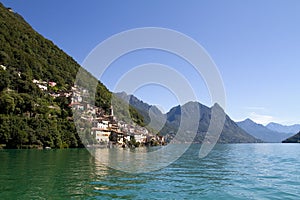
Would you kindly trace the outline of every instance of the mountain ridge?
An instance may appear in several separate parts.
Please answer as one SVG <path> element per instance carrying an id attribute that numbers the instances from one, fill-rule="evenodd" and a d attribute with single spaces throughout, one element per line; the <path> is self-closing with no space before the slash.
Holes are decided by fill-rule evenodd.
<path id="1" fill-rule="evenodd" d="M 247 132 L 251 135 L 265 142 L 278 143 L 287 138 L 291 136 L 290 134 L 277 132 L 269 129 L 261 124 L 256 123 L 250 119 L 248 117 L 246 120 L 239 122 L 237 122 L 238 125 Z"/>
<path id="2" fill-rule="evenodd" d="M 225 113 L 223 109 L 217 104 L 215 104 L 210 108 L 198 102 L 194 102 L 190 101 L 183 105 L 179 105 L 172 108 L 165 114 L 159 112 L 160 118 L 164 119 L 165 125 L 159 124 L 160 130 L 160 134 L 164 135 L 168 135 L 172 138 L 174 137 L 182 124 L 182 119 L 186 123 L 182 126 L 186 126 L 184 130 L 188 132 L 193 130 L 193 128 L 199 124 L 198 128 L 195 129 L 197 133 L 193 141 L 195 143 L 202 143 L 207 133 L 211 118 L 211 111 L 214 107 L 221 113 Z M 250 135 L 239 127 L 229 116 L 225 114 L 225 121 L 223 129 L 219 139 L 218 138 L 218 143 L 235 143 L 262 142 Z M 125 92 L 116 94 L 119 97 L 127 100 L 127 102 L 138 110 L 141 110 L 141 114 L 142 112 L 148 120 L 144 120 L 149 123 L 150 122 L 149 111 L 152 106 L 140 100 L 133 95 L 127 95 Z M 198 117 L 199 114 L 199 122 L 193 121 L 192 116 Z M 195 110 L 200 110 L 200 113 L 190 114 Z M 150 119 L 156 119 L 157 117 L 155 116 Z M 187 111 L 182 114 L 183 109 Z M 188 127 L 193 127 L 191 129 Z"/>
<path id="3" fill-rule="evenodd" d="M 272 122 L 270 123 L 266 126 L 266 127 L 270 129 L 271 130 L 277 131 L 279 132 L 290 133 L 294 133 L 294 134 L 299 132 L 300 130 L 300 124 L 288 125 L 284 125 L 277 123 Z"/>

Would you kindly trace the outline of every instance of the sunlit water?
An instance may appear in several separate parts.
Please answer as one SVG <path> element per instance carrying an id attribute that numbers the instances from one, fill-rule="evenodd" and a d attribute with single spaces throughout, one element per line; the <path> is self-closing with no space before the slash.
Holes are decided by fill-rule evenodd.
<path id="1" fill-rule="evenodd" d="M 95 160 L 86 149 L 52 150 L 0 150 L 0 199 L 130 199 L 300 199 L 300 145 L 296 144 L 231 144 L 229 145 L 217 145 L 211 153 L 203 159 L 198 159 L 200 145 L 195 145 L 178 160 L 167 167 L 157 171 L 143 174 L 130 174 L 108 168 Z"/>

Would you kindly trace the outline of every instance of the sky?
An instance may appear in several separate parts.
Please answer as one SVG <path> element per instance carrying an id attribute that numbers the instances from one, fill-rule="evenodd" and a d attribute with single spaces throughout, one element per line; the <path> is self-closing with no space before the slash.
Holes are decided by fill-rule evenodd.
<path id="1" fill-rule="evenodd" d="M 185 1 L 163 0 L 141 1 L 137 0 L 119 1 L 92 0 L 88 1 L 78 0 L 32 0 L 22 1 L 0 0 L 5 6 L 13 8 L 15 12 L 20 13 L 32 27 L 46 38 L 51 40 L 58 46 L 75 59 L 81 65 L 91 51 L 99 44 L 115 34 L 131 29 L 146 27 L 159 27 L 171 29 L 185 34 L 200 44 L 210 56 L 216 65 L 222 78 L 226 94 L 226 104 L 225 111 L 235 122 L 250 118 L 258 123 L 266 124 L 270 122 L 275 122 L 288 125 L 300 122 L 300 86 L 299 82 L 300 68 L 300 1 L 296 0 L 228 0 L 224 1 L 218 0 L 201 1 L 195 0 Z M 121 57 L 111 64 L 100 80 L 113 92 L 117 81 L 127 72 L 136 66 L 148 63 L 160 63 L 174 69 L 188 80 L 196 94 L 197 100 L 208 106 L 213 105 L 209 91 L 203 77 L 196 74 L 192 66 L 181 58 L 170 53 L 157 50 L 148 49 L 132 52 Z M 165 112 L 179 103 L 175 93 L 167 88 L 152 84 L 136 89 L 134 94 L 146 102 L 157 105 Z"/>

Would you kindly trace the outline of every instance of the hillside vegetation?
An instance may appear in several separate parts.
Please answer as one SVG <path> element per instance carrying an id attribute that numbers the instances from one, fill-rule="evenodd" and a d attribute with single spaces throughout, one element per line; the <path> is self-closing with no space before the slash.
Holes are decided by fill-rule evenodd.
<path id="1" fill-rule="evenodd" d="M 0 111 L 0 147 L 11 148 L 25 148 L 48 147 L 56 148 L 79 147 L 83 147 L 75 128 L 72 117 L 72 112 L 69 106 L 71 97 L 67 95 L 63 95 L 54 98 L 51 94 L 70 94 L 77 72 L 80 67 L 72 58 L 65 53 L 49 40 L 39 34 L 18 14 L 10 11 L 0 3 Z M 95 99 L 95 105 L 103 108 L 107 113 L 110 107 L 112 93 L 99 81 L 98 82 Z M 130 113 L 123 112 L 119 117 L 125 120 L 129 118 L 131 113 L 133 121 L 143 126 L 143 118 L 134 108 L 130 107 Z M 42 90 L 34 80 L 45 83 Z M 89 87 L 83 79 L 81 86 Z M 56 83 L 53 87 L 47 83 Z M 88 73 L 87 71 L 88 78 L 94 78 Z"/>

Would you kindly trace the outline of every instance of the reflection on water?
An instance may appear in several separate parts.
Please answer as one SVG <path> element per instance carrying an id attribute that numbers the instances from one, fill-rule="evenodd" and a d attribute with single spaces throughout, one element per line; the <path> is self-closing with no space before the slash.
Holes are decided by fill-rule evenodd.
<path id="1" fill-rule="evenodd" d="M 299 189 L 300 181 L 300 154 L 299 145 L 279 144 L 242 144 L 240 145 L 217 145 L 213 151 L 206 157 L 202 159 L 198 159 L 199 145 L 194 145 L 178 160 L 165 168 L 148 173 L 132 174 L 107 167 L 90 155 L 88 151 L 83 149 L 55 150 L 0 150 L 0 199 L 119 199 L 228 199 L 298 199 L 300 193 Z M 124 150 L 124 154 L 131 153 Z M 109 156 L 115 156 L 114 152 Z M 138 149 L 142 151 L 148 150 Z"/>
<path id="2" fill-rule="evenodd" d="M 119 148 L 89 148 L 90 153 L 101 163 L 111 168 L 129 173 L 142 173 L 154 171 L 166 167 L 170 164 L 174 162 L 186 151 L 190 144 L 186 144 L 174 145 L 171 144 L 166 146 L 160 147 L 156 147 L 146 148 L 148 147 L 132 149 L 125 148 L 127 149 Z"/>

